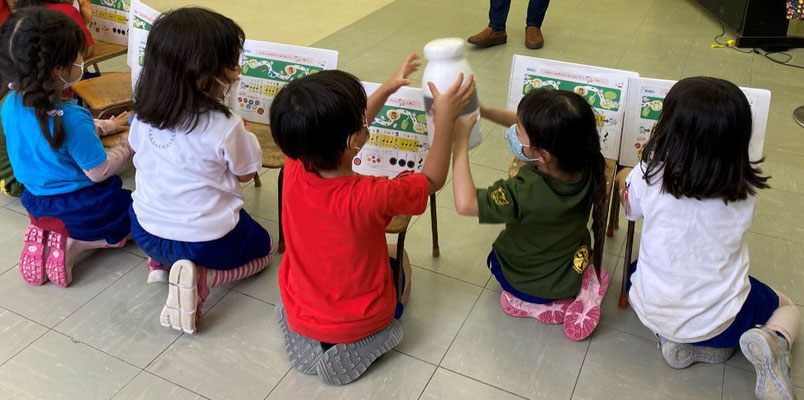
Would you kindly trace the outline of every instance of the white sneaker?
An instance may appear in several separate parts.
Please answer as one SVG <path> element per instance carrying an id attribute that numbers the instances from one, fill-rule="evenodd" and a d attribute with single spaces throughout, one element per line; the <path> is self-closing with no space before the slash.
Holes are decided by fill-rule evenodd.
<path id="1" fill-rule="evenodd" d="M 780 337 L 774 332 L 764 326 L 747 330 L 740 338 L 740 344 L 743 354 L 754 366 L 757 377 L 755 389 L 756 398 L 763 400 L 775 399 L 784 400 L 794 400 L 793 387 L 790 375 L 790 360 L 789 345 L 785 339 Z"/>
<path id="2" fill-rule="evenodd" d="M 165 283 L 169 282 L 169 273 L 167 270 L 159 269 L 150 271 L 146 282 L 150 284 L 155 283 Z"/>
<path id="3" fill-rule="evenodd" d="M 197 269 L 194 263 L 188 260 L 179 260 L 173 264 L 170 271 L 169 280 L 169 288 L 167 300 L 160 316 L 160 322 L 162 326 L 167 327 L 190 334 L 194 333 L 196 329 L 196 314 L 198 295 L 197 283 L 198 283 Z"/>

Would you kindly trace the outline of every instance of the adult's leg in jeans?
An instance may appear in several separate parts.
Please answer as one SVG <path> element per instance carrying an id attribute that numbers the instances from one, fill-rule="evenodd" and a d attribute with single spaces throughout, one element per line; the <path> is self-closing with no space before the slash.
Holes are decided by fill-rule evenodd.
<path id="1" fill-rule="evenodd" d="M 794 303 L 787 297 L 777 291 L 775 291 L 779 298 L 779 307 L 775 310 L 765 326 L 770 329 L 782 334 L 791 346 L 796 339 L 798 335 L 800 327 L 800 314 Z"/>
<path id="2" fill-rule="evenodd" d="M 526 25 L 529 26 L 541 27 L 549 4 L 549 0 L 530 0 L 529 3 L 527 13 Z"/>
<path id="3" fill-rule="evenodd" d="M 510 9 L 511 0 L 490 0 L 489 19 L 489 25 L 494 31 L 505 30 L 507 17 Z"/>

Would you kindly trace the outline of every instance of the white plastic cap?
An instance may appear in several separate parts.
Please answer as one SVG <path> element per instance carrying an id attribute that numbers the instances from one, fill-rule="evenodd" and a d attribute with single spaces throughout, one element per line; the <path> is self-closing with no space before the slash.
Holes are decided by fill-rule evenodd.
<path id="1" fill-rule="evenodd" d="M 463 39 L 457 38 L 441 38 L 430 41 L 426 44 L 423 51 L 425 58 L 429 60 L 440 59 L 446 59 L 462 57 L 465 50 L 465 44 Z"/>

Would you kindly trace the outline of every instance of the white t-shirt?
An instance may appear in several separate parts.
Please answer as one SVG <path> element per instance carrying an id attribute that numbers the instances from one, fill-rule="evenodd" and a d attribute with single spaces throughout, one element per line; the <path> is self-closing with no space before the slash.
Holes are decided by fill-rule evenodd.
<path id="1" fill-rule="evenodd" d="M 661 173 L 652 179 L 649 186 L 643 177 L 645 164 L 635 167 L 626 180 L 627 200 L 626 215 L 629 220 L 644 218 L 636 273 L 632 277 L 632 287 L 629 294 L 630 303 L 644 325 L 661 336 L 680 343 L 692 343 L 706 340 L 716 336 L 728 328 L 741 308 L 750 290 L 748 275 L 749 257 L 745 235 L 752 221 L 756 199 L 753 195 L 742 201 L 725 203 L 719 199 L 698 200 L 684 197 L 678 199 L 661 191 L 662 182 Z"/>
<path id="2" fill-rule="evenodd" d="M 262 152 L 256 136 L 245 129 L 242 119 L 236 115 L 226 116 L 221 112 L 211 112 L 203 116 L 194 130 L 187 132 L 160 130 L 134 118 L 130 128 L 129 141 L 135 152 L 133 162 L 136 168 L 136 189 L 133 194 L 133 209 L 141 226 L 150 234 L 166 239 L 188 242 L 203 242 L 221 238 L 233 229 L 239 220 L 239 213 L 243 205 L 243 193 L 237 177 L 257 172 L 261 166 Z"/>

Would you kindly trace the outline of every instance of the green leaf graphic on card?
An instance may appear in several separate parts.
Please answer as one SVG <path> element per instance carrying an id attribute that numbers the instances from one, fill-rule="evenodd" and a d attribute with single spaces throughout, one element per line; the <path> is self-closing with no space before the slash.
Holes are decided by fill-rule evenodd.
<path id="1" fill-rule="evenodd" d="M 617 93 L 610 91 L 605 91 L 604 94 L 604 98 L 605 98 L 612 101 L 617 99 L 618 95 Z"/>
<path id="2" fill-rule="evenodd" d="M 417 114 L 416 118 L 419 123 L 426 124 L 427 120 L 427 118 L 425 114 Z"/>
<path id="3" fill-rule="evenodd" d="M 645 118 L 649 115 L 651 110 L 650 109 L 649 107 L 643 107 L 642 109 L 642 113 L 641 113 L 643 118 Z"/>

